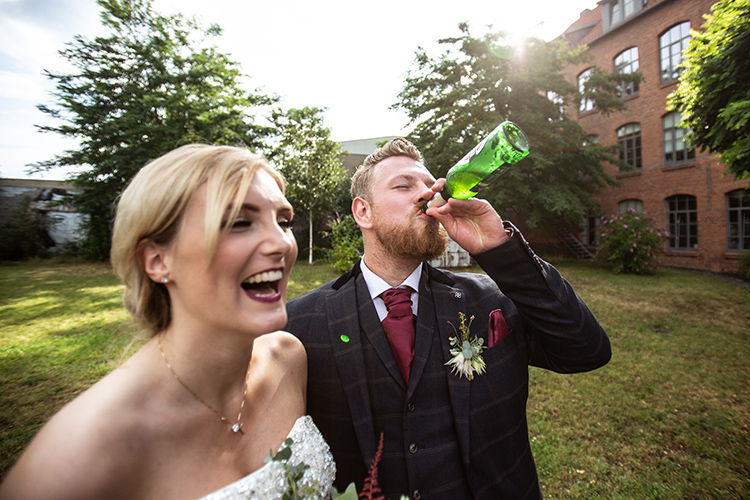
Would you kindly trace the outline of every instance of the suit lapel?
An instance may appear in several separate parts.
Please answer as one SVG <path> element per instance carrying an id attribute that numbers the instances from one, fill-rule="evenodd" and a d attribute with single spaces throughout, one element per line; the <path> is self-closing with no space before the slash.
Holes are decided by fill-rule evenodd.
<path id="1" fill-rule="evenodd" d="M 357 436 L 359 446 L 366 464 L 371 462 L 376 452 L 375 433 L 370 402 L 362 343 L 361 329 L 358 314 L 368 313 L 358 297 L 356 281 L 364 281 L 360 274 L 355 274 L 353 278 L 329 294 L 326 300 L 327 317 L 329 318 L 329 336 L 335 360 L 345 393 Z M 379 325 L 374 307 L 370 302 L 369 308 L 376 319 L 375 323 Z"/>
<path id="2" fill-rule="evenodd" d="M 420 281 L 418 317 L 416 327 L 415 335 L 414 360 L 412 364 L 408 391 L 407 392 L 407 399 L 411 398 L 418 385 L 427 363 L 431 349 L 434 336 L 436 332 L 435 317 L 435 310 L 427 273 L 423 265 L 423 272 Z"/>
<path id="3" fill-rule="evenodd" d="M 434 307 L 436 322 L 434 330 L 439 335 L 443 361 L 445 364 L 451 359 L 449 338 L 457 335 L 448 322 L 458 327 L 459 319 L 458 312 L 467 312 L 466 299 L 466 294 L 461 288 L 455 287 L 453 281 L 440 272 L 432 268 L 428 268 L 430 279 L 428 284 L 431 288 L 431 294 Z M 445 366 L 447 375 L 449 393 L 451 398 L 452 408 L 461 454 L 465 464 L 469 463 L 470 449 L 469 417 L 470 407 L 470 382 L 464 377 L 460 378 L 452 373 L 449 367 Z M 420 317 L 422 304 L 420 295 Z"/>

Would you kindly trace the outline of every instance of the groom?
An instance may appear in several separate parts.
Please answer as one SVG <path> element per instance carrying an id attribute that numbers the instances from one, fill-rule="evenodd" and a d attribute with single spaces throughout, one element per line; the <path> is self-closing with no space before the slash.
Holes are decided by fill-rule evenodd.
<path id="1" fill-rule="evenodd" d="M 424 167 L 421 153 L 406 139 L 395 139 L 370 155 L 352 176 L 352 212 L 363 234 L 365 252 L 361 261 L 340 278 L 288 303 L 288 330 L 303 340 L 308 356 L 308 411 L 332 448 L 338 471 L 336 485 L 341 491 L 353 480 L 360 490 L 383 434 L 384 448 L 378 466 L 378 484 L 386 498 L 398 499 L 403 493 L 413 499 L 509 499 L 542 498 L 529 443 L 526 418 L 529 364 L 564 373 L 591 371 L 606 364 L 611 357 L 609 338 L 580 298 L 553 267 L 536 256 L 511 224 L 503 222 L 488 202 L 479 199 L 455 200 L 423 213 L 420 207 L 444 186 Z M 476 260 L 487 274 L 455 274 L 433 268 L 427 262 L 441 255 L 446 247 L 445 231 Z M 473 363 L 461 363 L 460 348 L 451 352 L 453 336 Z M 461 337 L 462 315 L 470 331 L 468 346 Z"/>

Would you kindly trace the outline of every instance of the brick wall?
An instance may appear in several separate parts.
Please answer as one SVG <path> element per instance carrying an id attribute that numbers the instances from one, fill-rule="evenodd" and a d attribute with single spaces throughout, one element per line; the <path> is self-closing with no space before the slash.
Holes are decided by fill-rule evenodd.
<path id="1" fill-rule="evenodd" d="M 598 135 L 600 145 L 613 145 L 617 143 L 616 130 L 627 123 L 637 122 L 641 125 L 642 169 L 634 172 L 618 173 L 618 167 L 609 164 L 605 165 L 607 172 L 619 181 L 620 185 L 606 190 L 598 198 L 603 215 L 618 214 L 618 205 L 622 200 L 641 199 L 647 215 L 655 218 L 661 227 L 667 228 L 665 199 L 673 195 L 695 195 L 697 205 L 698 245 L 696 250 L 668 252 L 662 260 L 664 265 L 727 272 L 737 272 L 737 254 L 727 252 L 727 223 L 725 195 L 729 192 L 747 186 L 749 181 L 735 182 L 732 176 L 723 176 L 725 168 L 715 156 L 696 150 L 695 159 L 665 167 L 664 158 L 662 116 L 667 113 L 667 96 L 677 88 L 677 81 L 661 84 L 659 38 L 668 28 L 688 20 L 692 29 L 699 30 L 704 22 L 703 15 L 710 12 L 713 0 L 650 0 L 641 11 L 606 31 L 592 29 L 592 39 L 582 38 L 588 45 L 592 61 L 569 69 L 567 79 L 577 85 L 577 75 L 593 65 L 611 72 L 614 68 L 614 58 L 624 50 L 634 46 L 638 47 L 639 68 L 643 79 L 637 94 L 626 99 L 627 110 L 606 116 L 595 110 L 579 115 L 578 109 L 567 108 L 568 115 L 578 120 L 590 134 Z M 607 4 L 601 4 L 587 15 L 595 15 Z"/>

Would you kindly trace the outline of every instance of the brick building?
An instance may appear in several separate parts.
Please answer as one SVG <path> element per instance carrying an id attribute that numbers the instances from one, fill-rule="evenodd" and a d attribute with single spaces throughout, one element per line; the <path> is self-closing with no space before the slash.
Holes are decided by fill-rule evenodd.
<path id="1" fill-rule="evenodd" d="M 725 167 L 715 155 L 688 148 L 682 139 L 685 130 L 678 127 L 680 113 L 667 111 L 667 96 L 676 89 L 679 79 L 679 63 L 690 36 L 690 29 L 700 30 L 714 0 L 601 0 L 595 9 L 585 11 L 561 36 L 574 45 L 586 44 L 593 59 L 587 63 L 570 68 L 567 78 L 580 87 L 594 66 L 610 71 L 627 73 L 639 70 L 643 78 L 639 85 L 623 85 L 620 91 L 628 109 L 605 116 L 596 110 L 590 102 L 583 101 L 578 109 L 567 109 L 568 116 L 578 120 L 599 145 L 620 145 L 620 158 L 635 167 L 630 171 L 620 171 L 616 165 L 606 164 L 605 168 L 621 185 L 605 190 L 598 198 L 602 213 L 587 220 L 582 239 L 588 246 L 597 246 L 599 215 L 613 215 L 630 208 L 644 212 L 672 234 L 667 244 L 667 252 L 662 259 L 663 265 L 724 272 L 737 272 L 739 253 L 750 250 L 750 191 L 745 190 L 749 181 L 738 182 L 731 176 L 724 176 Z"/>

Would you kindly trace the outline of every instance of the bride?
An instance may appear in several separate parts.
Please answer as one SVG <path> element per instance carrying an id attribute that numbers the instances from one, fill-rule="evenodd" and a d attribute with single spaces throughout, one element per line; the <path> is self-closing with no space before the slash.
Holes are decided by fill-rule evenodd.
<path id="1" fill-rule="evenodd" d="M 262 158 L 237 147 L 189 145 L 175 150 L 148 164 L 138 173 L 119 200 L 113 232 L 112 263 L 115 272 L 125 283 L 124 304 L 152 336 L 132 357 L 62 409 L 39 432 L 0 487 L 1 499 L 196 499 L 279 498 L 292 487 L 313 498 L 328 498 L 336 467 L 323 437 L 305 413 L 307 368 L 304 347 L 294 336 L 278 330 L 286 325 L 285 298 L 290 271 L 298 252 L 291 228 L 294 212 L 284 196 L 283 180 Z M 308 467 L 297 484 L 288 479 L 288 469 L 302 463 Z M 277 460 L 264 462 L 272 450 Z"/>

